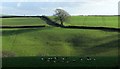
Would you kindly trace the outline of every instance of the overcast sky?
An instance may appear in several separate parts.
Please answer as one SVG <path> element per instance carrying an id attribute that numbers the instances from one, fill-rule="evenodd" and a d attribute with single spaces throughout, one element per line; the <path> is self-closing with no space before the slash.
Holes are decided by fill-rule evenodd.
<path id="1" fill-rule="evenodd" d="M 69 14 L 74 15 L 118 15 L 118 4 L 119 0 L 67 0 L 69 1 L 65 0 L 2 0 L 2 6 L 0 3 L 0 13 L 2 9 L 2 13 L 1 14 L 19 15 L 52 15 L 54 14 L 54 10 L 57 9 L 57 8 L 66 10 Z"/>

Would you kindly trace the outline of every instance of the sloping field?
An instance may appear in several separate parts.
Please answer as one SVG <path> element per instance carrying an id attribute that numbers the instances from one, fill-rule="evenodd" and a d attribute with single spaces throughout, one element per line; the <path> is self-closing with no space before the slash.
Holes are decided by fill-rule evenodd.
<path id="1" fill-rule="evenodd" d="M 115 32 L 110 32 L 98 30 L 87 30 L 73 29 L 69 29 L 59 28 L 47 27 L 49 28 L 31 29 L 4 29 L 3 32 L 3 51 L 8 52 L 14 53 L 16 57 L 17 56 L 89 56 L 87 55 L 92 56 L 117 56 L 118 48 L 117 46 L 119 38 L 118 37 L 119 33 Z"/>

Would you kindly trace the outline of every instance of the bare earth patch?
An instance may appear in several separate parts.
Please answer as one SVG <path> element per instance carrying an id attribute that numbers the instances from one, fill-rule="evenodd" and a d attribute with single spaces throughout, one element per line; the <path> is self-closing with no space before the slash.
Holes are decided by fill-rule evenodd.
<path id="1" fill-rule="evenodd" d="M 15 53 L 7 51 L 2 51 L 2 57 L 15 57 Z"/>

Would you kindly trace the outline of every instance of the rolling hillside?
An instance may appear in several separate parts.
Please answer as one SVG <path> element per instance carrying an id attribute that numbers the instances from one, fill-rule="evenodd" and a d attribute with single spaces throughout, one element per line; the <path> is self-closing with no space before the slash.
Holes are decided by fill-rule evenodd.
<path id="1" fill-rule="evenodd" d="M 120 34 L 119 32 L 113 30 L 93 29 L 83 29 L 63 28 L 51 26 L 49 25 L 44 21 L 39 18 L 3 18 L 2 21 L 2 26 L 38 26 L 45 25 L 45 27 L 35 28 L 6 28 L 0 29 L 0 30 L 2 33 L 2 35 L 0 35 L 0 38 L 2 38 L 2 43 L 3 67 L 7 67 L 11 66 L 18 67 L 27 67 L 25 66 L 33 67 L 48 66 L 46 67 L 57 66 L 62 66 L 62 67 L 66 66 L 70 66 L 70 67 L 74 66 L 78 66 L 83 67 L 83 66 L 88 67 L 108 67 L 116 67 L 118 62 L 118 43 L 120 39 L 118 37 Z M 118 21 L 117 16 L 72 16 L 70 21 L 64 24 L 66 26 L 78 26 L 103 27 L 115 28 L 116 30 L 118 27 Z M 59 58 L 60 58 L 59 61 L 62 61 L 61 58 L 65 57 L 69 57 L 66 62 L 62 63 L 60 62 L 56 62 L 56 64 L 52 62 L 48 62 L 47 60 L 43 62 L 41 59 L 42 58 L 48 59 L 49 57 L 53 57 L 56 56 Z M 84 58 L 87 57 L 95 58 L 97 60 L 94 60 L 88 61 Z M 83 60 L 78 60 L 79 57 L 84 57 Z M 73 60 L 77 60 L 77 62 L 73 64 Z M 70 63 L 65 64 L 68 60 Z M 54 18 L 52 17 L 48 17 L 52 19 Z"/>

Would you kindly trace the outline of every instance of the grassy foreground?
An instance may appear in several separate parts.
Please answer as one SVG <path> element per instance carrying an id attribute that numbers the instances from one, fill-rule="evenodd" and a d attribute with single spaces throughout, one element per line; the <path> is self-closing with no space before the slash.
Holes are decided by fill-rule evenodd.
<path id="1" fill-rule="evenodd" d="M 86 69 L 90 68 L 94 69 L 92 68 L 97 69 L 95 68 L 99 69 L 103 68 L 101 69 L 105 68 L 104 69 L 108 68 L 111 69 L 115 69 L 112 67 L 117 67 L 118 65 L 118 58 L 116 57 L 96 57 L 95 56 L 96 60 L 89 60 L 89 61 L 84 58 L 83 60 L 78 59 L 80 58 L 74 57 L 68 57 L 70 58 L 66 60 L 70 62 L 68 64 L 65 60 L 65 62 L 60 62 L 63 60 L 60 60 L 60 59 L 55 62 L 57 63 L 52 62 L 54 61 L 49 62 L 44 60 L 41 60 L 41 57 L 9 57 L 7 58 L 3 58 L 4 63 L 3 61 L 3 67 L 50 67 L 48 68 L 53 67 L 83 67 L 83 68 L 85 67 Z M 73 60 L 76 60 L 76 62 L 71 61 Z M 46 59 L 49 57 L 43 57 Z M 58 57 L 61 58 L 63 57 Z M 94 58 L 93 56 L 92 58 Z"/>

